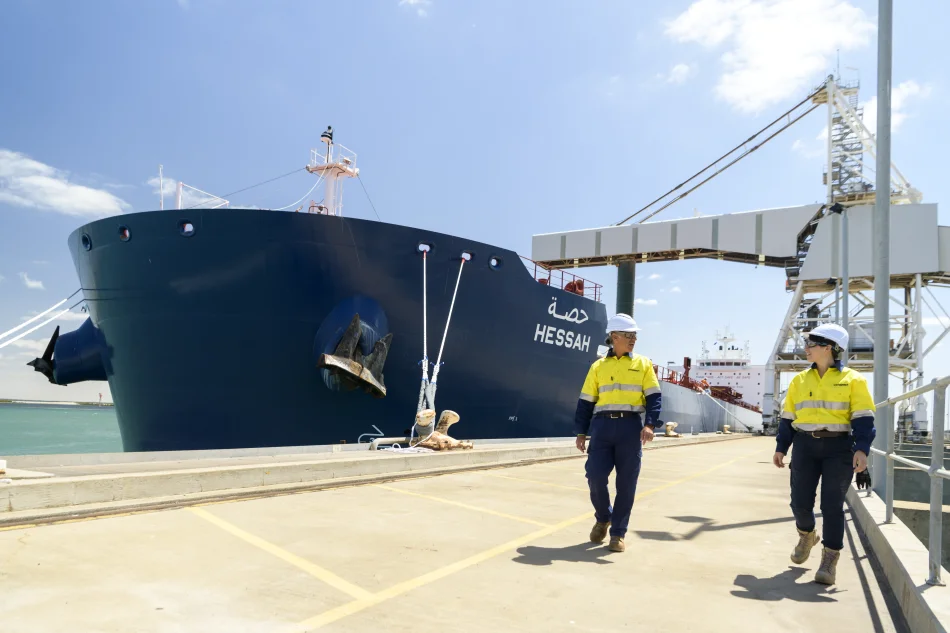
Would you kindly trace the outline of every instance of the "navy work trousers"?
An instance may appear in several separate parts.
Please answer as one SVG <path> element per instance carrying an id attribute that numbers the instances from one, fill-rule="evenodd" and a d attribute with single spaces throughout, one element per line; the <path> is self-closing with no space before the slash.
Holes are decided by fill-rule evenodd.
<path id="1" fill-rule="evenodd" d="M 595 510 L 595 519 L 599 522 L 611 522 L 610 536 L 625 537 L 634 500 L 637 482 L 641 466 L 642 448 L 640 436 L 642 426 L 641 417 L 610 418 L 595 416 L 591 421 L 586 469 L 591 501 Z M 616 497 L 612 508 L 608 486 L 609 475 L 616 468 Z"/>
<path id="2" fill-rule="evenodd" d="M 853 475 L 853 438 L 849 436 L 826 438 L 816 438 L 802 431 L 796 433 L 793 442 L 790 468 L 791 506 L 799 530 L 814 531 L 816 523 L 814 511 L 817 488 L 820 480 L 821 486 L 821 499 L 820 506 L 823 517 L 822 544 L 832 550 L 842 550 L 845 524 L 844 507 L 845 497 Z"/>

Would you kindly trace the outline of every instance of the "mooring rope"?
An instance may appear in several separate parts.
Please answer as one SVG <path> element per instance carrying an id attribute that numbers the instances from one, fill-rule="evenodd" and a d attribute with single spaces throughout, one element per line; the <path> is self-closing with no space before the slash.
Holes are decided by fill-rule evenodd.
<path id="1" fill-rule="evenodd" d="M 738 422 L 744 426 L 747 430 L 751 432 L 751 427 L 743 422 L 739 418 L 729 411 L 715 398 L 705 391 L 701 392 L 708 397 L 723 410 L 726 414 L 731 416 Z"/>
<path id="2" fill-rule="evenodd" d="M 16 336 L 0 344 L 0 349 L 1 349 L 21 339 L 35 331 L 54 321 L 77 306 L 84 302 L 80 301 L 68 308 L 59 312 L 52 317 Z"/>
<path id="3" fill-rule="evenodd" d="M 461 278 L 464 265 L 468 259 L 463 255 L 461 262 L 456 284 L 454 290 L 439 352 L 433 371 L 433 375 L 428 388 L 429 393 L 427 397 L 430 408 L 434 409 L 438 375 L 440 371 L 442 354 L 447 336 Z"/>
<path id="4" fill-rule="evenodd" d="M 424 402 L 428 386 L 428 365 L 429 363 L 427 355 L 427 274 L 426 269 L 427 255 L 427 251 L 423 251 L 423 352 L 423 356 L 420 362 L 422 369 L 422 375 L 419 395 L 417 407 L 417 413 L 421 411 L 424 407 Z"/>
<path id="5" fill-rule="evenodd" d="M 0 339 L 2 339 L 13 333 L 18 331 L 33 322 L 39 319 L 60 306 L 65 303 L 81 291 L 82 288 L 78 289 L 68 297 L 55 304 L 51 307 L 17 326 L 1 334 L 0 335 Z"/>
<path id="6" fill-rule="evenodd" d="M 426 258 L 427 251 L 423 251 L 423 340 L 422 381 L 417 409 L 417 415 L 427 403 L 429 409 L 435 410 L 435 397 L 437 386 L 437 380 L 441 364 L 441 360 L 459 287 L 464 264 L 470 257 L 463 253 L 459 271 L 450 306 L 437 360 L 434 367 L 431 382 L 428 378 L 427 333 L 427 325 Z M 431 437 L 435 432 L 437 421 L 433 420 L 432 429 L 426 437 L 415 440 L 416 426 L 415 421 L 410 432 L 409 442 L 410 448 L 414 448 Z"/>

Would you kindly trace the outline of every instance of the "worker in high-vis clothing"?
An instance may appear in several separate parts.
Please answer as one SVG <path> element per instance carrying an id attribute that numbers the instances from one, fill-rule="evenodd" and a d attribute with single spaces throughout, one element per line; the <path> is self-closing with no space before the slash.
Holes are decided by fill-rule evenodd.
<path id="1" fill-rule="evenodd" d="M 784 468 L 784 457 L 793 446 L 790 468 L 791 508 L 795 518 L 799 539 L 791 554 L 792 563 L 801 564 L 808 559 L 812 548 L 819 542 L 814 511 L 817 488 L 821 481 L 822 542 L 823 546 L 821 562 L 814 578 L 817 583 L 830 585 L 835 583 L 837 565 L 843 545 L 845 522 L 844 501 L 854 473 L 865 473 L 871 445 L 875 436 L 874 419 L 875 407 L 865 378 L 856 371 L 842 366 L 839 355 L 848 348 L 849 335 L 845 329 L 835 324 L 822 324 L 807 333 L 805 352 L 812 366 L 794 377 L 789 385 L 784 402 L 773 461 L 775 467 Z"/>
<path id="2" fill-rule="evenodd" d="M 609 531 L 610 537 L 608 548 L 615 552 L 624 552 L 624 542 L 641 466 L 642 444 L 653 440 L 654 430 L 660 423 L 661 397 L 659 382 L 650 359 L 633 353 L 639 329 L 633 317 L 621 313 L 609 318 L 607 328 L 609 350 L 605 357 L 594 361 L 589 370 L 581 391 L 575 415 L 576 446 L 583 453 L 588 435 L 586 471 L 591 499 L 595 512 L 595 524 L 590 534 L 591 542 L 603 543 Z M 616 497 L 611 507 L 607 479 L 616 468 Z"/>

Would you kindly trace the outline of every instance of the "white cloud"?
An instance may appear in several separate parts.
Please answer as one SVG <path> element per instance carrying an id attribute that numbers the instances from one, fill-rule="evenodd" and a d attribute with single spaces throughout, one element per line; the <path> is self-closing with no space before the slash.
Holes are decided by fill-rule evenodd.
<path id="1" fill-rule="evenodd" d="M 652 306 L 656 306 L 659 302 L 655 299 L 649 299 L 635 298 L 635 304 L 641 305 Z"/>
<path id="2" fill-rule="evenodd" d="M 671 294 L 672 293 L 681 293 L 682 291 L 680 287 L 679 286 L 675 286 L 670 289 Z"/>
<path id="3" fill-rule="evenodd" d="M 45 290 L 45 288 L 42 281 L 30 279 L 26 272 L 20 272 L 19 275 L 24 284 L 28 289 L 41 290 Z"/>
<path id="4" fill-rule="evenodd" d="M 153 193 L 157 195 L 162 191 L 165 198 L 174 198 L 176 194 L 177 184 L 177 180 L 168 176 L 164 175 L 162 179 L 156 176 L 148 179 L 146 184 L 152 187 Z"/>
<path id="5" fill-rule="evenodd" d="M 126 202 L 106 191 L 69 182 L 69 174 L 17 152 L 0 148 L 0 202 L 20 207 L 59 212 L 66 215 L 96 217 L 120 213 L 131 208 Z"/>
<path id="6" fill-rule="evenodd" d="M 162 181 L 156 176 L 147 180 L 146 184 L 150 186 L 154 195 L 158 196 L 164 191 L 164 209 L 171 209 L 177 206 L 177 180 L 164 174 Z M 181 208 L 214 206 L 219 203 L 221 199 L 214 196 L 200 193 L 185 185 L 182 190 Z"/>
<path id="7" fill-rule="evenodd" d="M 799 139 L 796 139 L 792 146 L 792 150 L 807 159 L 814 159 L 825 155 L 826 151 L 825 147 L 819 143 L 806 143 Z"/>
<path id="8" fill-rule="evenodd" d="M 678 42 L 694 42 L 711 49 L 722 46 L 726 49 L 720 58 L 724 70 L 716 85 L 716 94 L 739 112 L 757 113 L 788 98 L 801 95 L 829 72 L 836 50 L 847 51 L 867 46 L 875 29 L 875 22 L 848 0 L 697 0 L 665 26 L 667 36 Z"/>
<path id="9" fill-rule="evenodd" d="M 906 110 L 907 106 L 915 101 L 929 97 L 932 91 L 932 86 L 928 84 L 920 84 L 914 80 L 908 80 L 901 83 L 894 88 L 892 94 L 892 131 L 896 131 L 899 127 L 909 116 Z M 813 142 L 807 142 L 797 139 L 792 146 L 792 150 L 798 153 L 805 158 L 812 159 L 825 156 L 827 151 L 828 128 L 825 124 Z M 876 135 L 877 117 L 877 97 L 875 96 L 862 104 L 864 109 L 863 122 L 872 135 Z"/>
<path id="10" fill-rule="evenodd" d="M 74 312 L 70 311 L 63 314 L 56 318 L 57 321 L 74 321 L 79 322 L 84 321 L 90 316 L 86 313 L 82 312 Z M 29 316 L 21 317 L 21 321 L 27 321 L 36 316 L 39 312 L 35 312 Z"/>
<path id="11" fill-rule="evenodd" d="M 683 84 L 690 75 L 692 71 L 691 67 L 687 64 L 679 63 L 672 67 L 668 75 L 665 76 L 665 80 L 669 83 L 678 84 Z"/>
<path id="12" fill-rule="evenodd" d="M 662 275 L 657 273 L 652 273 L 648 278 L 648 280 L 655 280 L 660 279 Z"/>
<path id="13" fill-rule="evenodd" d="M 950 327 L 950 319 L 943 317 L 925 317 L 922 322 L 924 326 L 933 326 Z"/>
<path id="14" fill-rule="evenodd" d="M 48 340 L 23 338 L 19 340 L 11 342 L 8 346 L 28 350 L 33 356 L 41 356 L 45 351 L 49 341 Z"/>
<path id="15" fill-rule="evenodd" d="M 411 7 L 416 7 L 417 14 L 421 17 L 425 17 L 429 14 L 424 7 L 431 5 L 431 0 L 399 0 L 399 6 L 407 5 Z"/>
<path id="16" fill-rule="evenodd" d="M 909 102 L 926 98 L 931 94 L 932 88 L 929 84 L 921 85 L 912 79 L 901 83 L 892 89 L 891 100 L 891 128 L 893 132 L 909 117 L 905 109 Z M 877 130 L 877 97 L 874 96 L 864 104 L 863 122 L 870 132 L 876 136 Z"/>

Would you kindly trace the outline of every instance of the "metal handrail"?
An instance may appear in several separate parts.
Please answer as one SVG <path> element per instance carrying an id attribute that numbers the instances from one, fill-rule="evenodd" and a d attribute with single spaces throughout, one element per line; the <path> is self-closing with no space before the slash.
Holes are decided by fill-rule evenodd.
<path id="1" fill-rule="evenodd" d="M 945 585 L 941 578 L 942 568 L 942 535 L 943 479 L 950 479 L 950 471 L 943 468 L 944 460 L 944 434 L 947 388 L 950 384 L 950 376 L 933 379 L 930 384 L 903 393 L 874 405 L 883 414 L 879 416 L 886 421 L 884 428 L 887 434 L 887 451 L 871 447 L 872 454 L 883 456 L 886 460 L 885 485 L 885 493 L 886 523 L 893 523 L 894 487 L 894 470 L 896 462 L 927 473 L 931 480 L 928 552 L 929 558 L 929 575 L 926 582 L 930 585 Z M 933 424 L 931 435 L 932 445 L 931 465 L 928 465 L 895 454 L 895 437 L 893 407 L 898 403 L 928 393 L 934 391 Z"/>
<path id="2" fill-rule="evenodd" d="M 550 268 L 523 255 L 519 255 L 528 272 L 538 281 L 547 284 L 552 287 L 572 292 L 566 288 L 569 283 L 579 281 L 583 282 L 584 287 L 581 295 L 592 299 L 597 302 L 601 302 L 602 285 L 564 270 Z"/>

